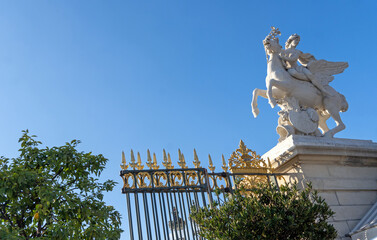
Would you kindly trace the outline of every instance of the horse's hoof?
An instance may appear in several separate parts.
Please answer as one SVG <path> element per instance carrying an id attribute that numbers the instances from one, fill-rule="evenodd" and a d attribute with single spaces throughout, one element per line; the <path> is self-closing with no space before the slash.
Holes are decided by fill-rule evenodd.
<path id="1" fill-rule="evenodd" d="M 259 115 L 259 109 L 255 109 L 252 111 L 255 118 Z"/>

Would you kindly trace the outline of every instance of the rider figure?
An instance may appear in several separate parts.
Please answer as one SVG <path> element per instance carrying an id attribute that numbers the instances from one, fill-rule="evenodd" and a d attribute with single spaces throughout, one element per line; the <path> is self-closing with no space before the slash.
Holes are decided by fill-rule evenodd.
<path id="1" fill-rule="evenodd" d="M 303 53 L 295 47 L 300 43 L 300 36 L 296 34 L 292 34 L 288 39 L 285 45 L 285 50 L 282 51 L 280 55 L 286 68 L 290 75 L 298 79 L 306 81 L 311 81 L 313 85 L 321 91 L 323 95 L 332 95 L 327 91 L 325 90 L 323 86 L 316 77 L 307 67 L 311 62 L 316 61 L 313 55 L 307 53 Z M 298 61 L 303 65 L 300 65 L 296 62 Z"/>

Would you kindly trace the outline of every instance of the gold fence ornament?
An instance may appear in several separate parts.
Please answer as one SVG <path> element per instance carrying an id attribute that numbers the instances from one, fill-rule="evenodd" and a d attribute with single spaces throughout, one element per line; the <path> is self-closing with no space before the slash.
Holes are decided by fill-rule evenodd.
<path id="1" fill-rule="evenodd" d="M 194 149 L 194 159 L 193 163 L 196 169 L 197 168 L 201 168 L 201 163 L 198 158 L 195 147 Z"/>
<path id="2" fill-rule="evenodd" d="M 226 165 L 226 161 L 223 154 L 222 155 L 222 164 L 223 162 L 222 168 L 224 172 L 227 172 L 228 168 L 227 163 Z"/>
<path id="3" fill-rule="evenodd" d="M 253 173 L 251 172 L 260 173 L 267 173 L 268 168 L 267 165 L 261 157 L 256 152 L 251 150 L 252 149 L 248 149 L 242 140 L 240 140 L 239 147 L 237 150 L 232 153 L 230 158 L 229 159 L 229 167 L 231 171 L 232 172 L 236 173 L 237 172 L 248 172 Z"/>
<path id="4" fill-rule="evenodd" d="M 149 149 L 147 149 L 147 160 L 146 165 L 150 168 L 148 169 L 152 169 L 153 165 L 152 159 L 150 153 Z"/>
<path id="5" fill-rule="evenodd" d="M 178 149 L 179 160 L 178 163 L 179 166 L 184 169 L 187 168 L 188 168 L 185 161 L 184 155 L 181 153 L 180 149 Z"/>
<path id="6" fill-rule="evenodd" d="M 129 165 L 131 165 L 129 166 L 133 168 L 134 171 L 136 168 L 137 164 L 135 160 L 134 154 L 132 148 L 131 151 L 131 161 Z"/>
<path id="7" fill-rule="evenodd" d="M 122 152 L 122 164 L 120 166 L 122 170 L 127 170 L 128 166 L 126 163 L 126 160 L 125 155 L 123 150 Z"/>
<path id="8" fill-rule="evenodd" d="M 157 170 L 159 169 L 159 167 L 157 163 L 157 160 L 156 155 L 157 154 L 153 153 L 153 162 L 152 169 Z"/>
<path id="9" fill-rule="evenodd" d="M 170 167 L 169 169 L 174 169 L 174 165 L 173 167 L 172 162 L 170 155 L 170 153 L 168 153 L 168 160 Z"/>
<path id="10" fill-rule="evenodd" d="M 162 161 L 163 166 L 167 169 L 172 169 L 175 167 L 173 166 L 172 165 L 170 157 L 170 153 L 168 156 L 169 157 L 167 157 L 165 149 L 163 149 L 163 163 Z"/>
<path id="11" fill-rule="evenodd" d="M 216 168 L 213 164 L 210 154 L 208 154 L 209 161 L 209 165 L 208 168 L 212 171 L 210 172 L 214 172 L 215 168 Z"/>
<path id="12" fill-rule="evenodd" d="M 136 168 L 139 170 L 143 170 L 144 166 L 145 165 L 142 165 L 140 154 L 138 151 L 137 158 L 138 158 Z"/>
<path id="13" fill-rule="evenodd" d="M 144 166 L 142 163 L 140 153 L 137 151 L 137 160 L 136 162 L 133 150 L 131 148 L 131 161 L 127 164 L 124 152 L 122 152 L 121 176 L 123 180 L 123 189 L 138 189 L 158 187 L 164 188 L 173 187 L 181 187 L 186 186 L 197 190 L 203 183 L 208 182 L 208 188 L 212 190 L 217 189 L 229 192 L 229 188 L 234 188 L 231 183 L 230 176 L 233 176 L 234 181 L 239 180 L 239 184 L 247 189 L 253 189 L 258 183 L 271 181 L 271 177 L 275 175 L 275 181 L 281 181 L 286 179 L 273 172 L 274 170 L 269 159 L 264 160 L 255 152 L 247 148 L 242 139 L 239 144 L 239 148 L 234 151 L 227 162 L 222 154 L 222 164 L 221 169 L 225 172 L 217 173 L 215 171 L 216 167 L 213 162 L 211 155 L 208 153 L 208 160 L 209 162 L 208 171 L 203 170 L 197 154 L 196 149 L 194 149 L 194 159 L 193 164 L 195 169 L 188 169 L 184 154 L 178 148 L 178 162 L 179 167 L 175 169 L 172 163 L 171 156 L 163 148 L 163 159 L 162 164 L 164 169 L 161 169 L 157 162 L 157 158 L 155 153 L 153 153 L 153 158 L 149 149 L 147 149 L 147 158 L 146 165 L 149 169 L 144 170 Z M 132 170 L 127 170 L 129 168 Z"/>

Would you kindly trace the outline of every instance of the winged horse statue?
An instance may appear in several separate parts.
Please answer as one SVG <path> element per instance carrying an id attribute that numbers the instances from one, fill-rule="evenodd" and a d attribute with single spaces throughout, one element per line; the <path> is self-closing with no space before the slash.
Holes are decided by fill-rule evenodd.
<path id="1" fill-rule="evenodd" d="M 258 95 L 267 99 L 272 108 L 278 104 L 286 114 L 278 114 L 289 118 L 279 119 L 279 124 L 285 120 L 289 123 L 284 126 L 285 132 L 283 139 L 278 126 L 277 130 L 281 137 L 280 141 L 292 134 L 302 133 L 309 135 L 332 137 L 337 133 L 345 129 L 345 125 L 342 121 L 339 112 L 345 112 L 348 108 L 348 104 L 344 96 L 327 84 L 334 79 L 333 75 L 343 72 L 348 66 L 348 62 L 329 62 L 325 60 L 317 60 L 310 54 L 304 53 L 294 48 L 298 45 L 299 37 L 296 33 L 287 40 L 286 49 L 282 49 L 277 36 L 281 32 L 273 27 L 271 33 L 264 39 L 263 44 L 266 52 L 267 62 L 266 90 L 254 88 L 251 106 L 255 118 L 259 113 L 257 102 Z M 331 116 L 337 125 L 331 129 L 327 126 L 326 122 Z M 309 123 L 315 126 L 308 130 Z M 297 61 L 301 63 L 301 65 L 297 65 Z M 318 127 L 322 132 L 318 132 Z"/>

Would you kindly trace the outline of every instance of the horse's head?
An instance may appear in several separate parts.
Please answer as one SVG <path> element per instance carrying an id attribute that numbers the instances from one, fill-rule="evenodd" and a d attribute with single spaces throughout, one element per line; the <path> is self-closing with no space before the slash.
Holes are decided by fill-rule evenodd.
<path id="1" fill-rule="evenodd" d="M 263 43 L 265 50 L 268 55 L 275 53 L 280 53 L 282 47 L 279 43 L 279 39 L 275 37 L 268 35 L 263 41 Z"/>

